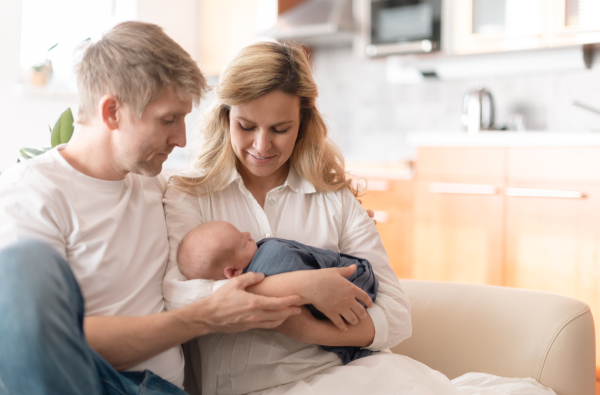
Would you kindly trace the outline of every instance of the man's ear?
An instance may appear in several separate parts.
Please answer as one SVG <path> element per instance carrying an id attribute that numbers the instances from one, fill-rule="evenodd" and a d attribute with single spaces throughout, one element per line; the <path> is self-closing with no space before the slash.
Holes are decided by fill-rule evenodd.
<path id="1" fill-rule="evenodd" d="M 119 119 L 120 113 L 119 115 L 120 104 L 118 100 L 115 95 L 109 94 L 105 94 L 100 100 L 99 104 L 100 118 L 104 125 L 110 130 L 114 130 L 118 128 Z"/>

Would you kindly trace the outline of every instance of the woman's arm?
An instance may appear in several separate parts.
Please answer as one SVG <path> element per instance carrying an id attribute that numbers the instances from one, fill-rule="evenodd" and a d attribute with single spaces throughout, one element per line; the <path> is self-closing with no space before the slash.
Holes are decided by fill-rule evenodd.
<path id="1" fill-rule="evenodd" d="M 287 336 L 306 343 L 317 344 L 327 346 L 341 346 L 366 347 L 372 344 L 375 333 L 373 322 L 367 314 L 365 319 L 361 319 L 359 323 L 351 326 L 346 330 L 341 330 L 328 320 L 321 320 L 314 317 L 306 307 L 302 307 L 302 314 L 290 317 L 275 329 Z"/>
<path id="2" fill-rule="evenodd" d="M 301 297 L 299 304 L 312 304 L 330 319 L 339 329 L 344 331 L 348 329 L 346 322 L 355 325 L 369 316 L 359 301 L 369 308 L 374 305 L 368 294 L 345 278 L 353 274 L 357 266 L 353 265 L 348 267 L 298 271 L 274 275 L 253 286 L 248 288 L 249 292 L 267 296 L 281 297 L 291 295 L 297 295 Z"/>
<path id="3" fill-rule="evenodd" d="M 379 281 L 379 287 L 374 306 L 367 310 L 373 322 L 375 329 L 375 337 L 373 342 L 368 348 L 374 350 L 379 350 L 393 347 L 410 336 L 412 332 L 410 310 L 410 302 L 404 293 L 394 272 L 391 267 L 377 228 L 353 195 L 347 190 L 343 190 L 338 193 L 343 209 L 343 220 L 339 248 L 340 252 L 366 259 L 370 262 L 376 277 Z"/>
<path id="4" fill-rule="evenodd" d="M 408 299 L 401 288 L 396 276 L 389 264 L 389 260 L 376 227 L 373 221 L 350 192 L 345 190 L 337 193 L 338 201 L 333 204 L 341 204 L 343 217 L 339 246 L 340 252 L 369 260 L 380 285 L 374 305 L 367 304 L 368 321 L 364 320 L 363 308 L 350 308 L 351 312 L 358 311 L 354 319 L 347 309 L 350 323 L 367 321 L 375 332 L 371 342 L 365 348 L 379 350 L 392 347 L 411 335 L 410 305 Z M 304 301 L 309 299 L 301 288 L 308 287 L 311 302 L 322 312 L 328 311 L 334 299 L 340 296 L 342 285 L 338 288 L 325 281 L 314 283 L 312 288 L 309 282 L 314 280 L 307 277 L 302 281 L 295 283 L 292 279 L 273 289 L 267 289 L 271 282 L 279 281 L 278 277 L 283 274 L 267 277 L 261 287 L 256 287 L 253 292 L 279 296 L 289 294 L 291 289 L 302 296 Z M 328 340 L 328 335 L 318 330 L 310 334 L 318 337 L 310 343 L 325 344 Z M 355 331 L 350 331 L 345 341 L 362 341 L 365 339 L 359 335 L 354 339 Z M 298 340 L 306 341 L 300 332 L 289 333 Z M 317 273 L 330 269 L 320 269 L 306 272 L 317 277 Z M 304 317 L 295 318 L 296 326 L 300 325 L 299 321 L 308 319 Z M 337 322 L 331 319 L 341 329 L 339 316 Z M 343 303 L 356 302 L 348 299 Z M 297 275 L 297 271 L 286 275 Z M 344 279 L 347 286 L 352 284 Z M 274 289 L 279 289 L 279 293 L 274 293 Z M 301 325 L 310 325 L 309 321 Z M 329 318 L 332 313 L 326 313 Z M 334 197 L 330 201 L 335 202 Z"/>

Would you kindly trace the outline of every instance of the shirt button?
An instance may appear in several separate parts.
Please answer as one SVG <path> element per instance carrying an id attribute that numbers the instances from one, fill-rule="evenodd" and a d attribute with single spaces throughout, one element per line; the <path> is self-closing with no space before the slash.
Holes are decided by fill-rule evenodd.
<path id="1" fill-rule="evenodd" d="M 275 201 L 274 199 L 270 199 L 269 202 L 270 205 L 274 205 Z"/>
<path id="2" fill-rule="evenodd" d="M 270 238 L 271 237 L 270 234 L 266 233 L 268 234 L 265 234 L 265 238 Z"/>

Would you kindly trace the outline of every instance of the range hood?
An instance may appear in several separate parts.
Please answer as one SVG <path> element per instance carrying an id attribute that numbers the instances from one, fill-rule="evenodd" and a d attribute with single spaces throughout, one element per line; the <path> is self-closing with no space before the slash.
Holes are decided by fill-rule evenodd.
<path id="1" fill-rule="evenodd" d="M 278 16 L 278 24 L 259 35 L 282 40 L 293 40 L 308 45 L 341 45 L 350 44 L 354 37 L 354 29 L 355 25 L 352 10 L 352 0 L 308 0 Z"/>

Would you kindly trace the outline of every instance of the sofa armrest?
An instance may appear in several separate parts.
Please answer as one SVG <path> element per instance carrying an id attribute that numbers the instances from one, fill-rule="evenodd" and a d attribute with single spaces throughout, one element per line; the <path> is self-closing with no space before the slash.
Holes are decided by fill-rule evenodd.
<path id="1" fill-rule="evenodd" d="M 595 395 L 595 345 L 593 320 L 589 307 L 577 299 L 551 293 L 503 287 L 408 280 L 401 280 L 401 284 L 411 302 L 413 330 L 412 337 L 393 348 L 393 352 L 409 356 L 443 373 L 452 379 L 468 372 L 482 372 L 505 377 L 531 377 L 560 395 Z"/>

